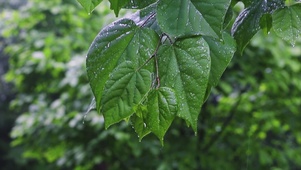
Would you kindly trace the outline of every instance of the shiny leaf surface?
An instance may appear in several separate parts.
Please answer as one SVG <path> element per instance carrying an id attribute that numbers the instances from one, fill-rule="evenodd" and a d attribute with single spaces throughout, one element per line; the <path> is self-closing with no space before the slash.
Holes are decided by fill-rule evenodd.
<path id="1" fill-rule="evenodd" d="M 278 10 L 273 14 L 273 27 L 277 35 L 287 41 L 294 45 L 296 41 L 300 36 L 301 32 L 301 4 L 294 4 L 296 5 L 286 7 Z"/>
<path id="2" fill-rule="evenodd" d="M 159 69 L 159 74 L 161 81 L 161 87 L 169 87 L 175 90 L 177 96 L 177 100 L 179 105 L 177 116 L 178 116 L 186 120 L 192 127 L 196 132 L 197 126 L 197 120 L 206 91 L 208 81 L 210 72 L 210 68 L 211 64 L 210 59 L 210 54 L 209 47 L 205 40 L 201 37 L 197 37 L 193 38 L 182 39 L 177 41 L 172 45 L 165 45 L 160 48 L 158 53 Z"/>

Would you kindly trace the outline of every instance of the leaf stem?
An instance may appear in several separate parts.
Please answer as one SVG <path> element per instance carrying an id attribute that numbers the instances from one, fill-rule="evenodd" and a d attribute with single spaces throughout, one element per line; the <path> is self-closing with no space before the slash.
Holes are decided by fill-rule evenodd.
<path id="1" fill-rule="evenodd" d="M 154 54 L 152 54 L 152 56 L 139 67 L 136 71 L 138 71 L 144 66 L 152 59 L 157 55 L 158 50 L 161 43 L 161 39 L 162 39 L 160 36 L 160 41 L 159 41 L 155 50 Z"/>
<path id="2" fill-rule="evenodd" d="M 166 39 L 162 42 L 163 37 L 167 36 L 166 37 L 172 45 L 173 42 L 169 36 L 165 33 L 164 33 L 160 35 L 160 39 L 154 52 L 151 57 L 140 66 L 136 71 L 138 71 L 144 66 L 152 59 L 155 58 L 154 63 L 155 65 L 156 75 L 155 79 L 157 84 L 156 83 L 156 88 L 157 90 L 160 86 L 159 68 L 159 66 L 157 56 L 158 51 L 161 44 L 165 42 Z"/>

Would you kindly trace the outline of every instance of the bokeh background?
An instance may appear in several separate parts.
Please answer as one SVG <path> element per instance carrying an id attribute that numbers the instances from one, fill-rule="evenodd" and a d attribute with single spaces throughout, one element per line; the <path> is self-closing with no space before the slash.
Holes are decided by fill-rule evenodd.
<path id="1" fill-rule="evenodd" d="M 189 170 L 193 169 L 214 170 L 254 169 L 261 170 L 301 170 L 301 40 L 293 46 L 276 37 L 272 30 L 268 35 L 260 32 L 254 37 L 242 55 L 235 55 L 229 67 L 203 107 L 199 116 L 198 136 L 180 120 L 176 120 L 166 134 L 164 148 L 154 135 L 147 136 L 140 143 L 137 136 L 129 123 L 122 122 L 105 130 L 102 115 L 92 111 L 85 116 L 93 97 L 88 82 L 85 70 L 85 57 L 90 44 L 102 27 L 116 19 L 107 2 L 101 3 L 92 14 L 88 15 L 76 0 L 53 0 L 49 1 L 37 0 L 0 0 L 0 169 L 7 170 L 109 170 L 128 169 Z M 127 15 L 128 11 L 122 11 L 121 16 Z"/>

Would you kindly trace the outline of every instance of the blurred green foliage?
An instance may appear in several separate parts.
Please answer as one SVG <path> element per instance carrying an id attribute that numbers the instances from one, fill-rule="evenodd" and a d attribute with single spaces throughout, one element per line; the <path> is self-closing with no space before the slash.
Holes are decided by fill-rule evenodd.
<path id="1" fill-rule="evenodd" d="M 295 48 L 276 37 L 272 30 L 268 36 L 260 32 L 254 37 L 242 56 L 238 55 L 234 57 L 229 67 L 203 107 L 199 118 L 198 133 L 196 137 L 193 131 L 185 126 L 185 122 L 177 119 L 166 134 L 164 147 L 162 147 L 154 135 L 147 136 L 140 142 L 130 125 L 125 122 L 113 126 L 105 130 L 102 116 L 93 111 L 89 112 L 84 121 L 84 114 L 89 107 L 92 96 L 85 73 L 85 54 L 90 44 L 100 28 L 114 19 L 107 5 L 102 5 L 88 16 L 75 0 L 56 0 L 51 1 L 31 0 L 17 10 L 5 9 L 0 13 L 1 34 L 5 39 L 5 53 L 10 56 L 9 63 L 9 70 L 3 78 L 14 85 L 11 91 L 17 95 L 10 103 L 9 107 L 0 113 L 6 120 L 12 112 L 19 114 L 11 133 L 12 141 L 10 150 L 5 157 L 14 164 L 4 164 L 1 169 L 73 169 L 77 170 L 102 169 L 156 169 L 161 170 L 184 169 L 261 169 L 284 170 L 301 168 L 301 112 L 301 40 L 296 41 Z"/>

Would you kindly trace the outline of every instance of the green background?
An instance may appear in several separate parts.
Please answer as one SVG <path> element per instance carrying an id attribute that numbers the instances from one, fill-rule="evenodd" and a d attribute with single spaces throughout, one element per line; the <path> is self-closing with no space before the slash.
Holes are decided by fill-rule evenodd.
<path id="1" fill-rule="evenodd" d="M 294 47 L 277 37 L 272 30 L 270 34 L 257 33 L 242 55 L 236 54 L 220 81 L 204 105 L 198 121 L 198 136 L 194 134 L 193 130 L 187 127 L 184 121 L 176 119 L 166 134 L 163 147 L 154 135 L 146 136 L 141 142 L 130 125 L 124 121 L 105 130 L 102 116 L 93 111 L 84 116 L 92 99 L 92 95 L 86 75 L 85 64 L 86 54 L 90 44 L 101 28 L 115 19 L 114 12 L 109 10 L 109 4 L 103 3 L 90 15 L 74 0 L 55 0 L 51 1 L 29 0 L 26 4 L 24 1 L 0 2 L 0 110 L 0 169 L 74 169 L 78 170 L 93 169 L 160 169 L 164 170 L 175 169 L 227 169 L 269 169 L 276 170 L 297 169 L 301 168 L 301 62 L 301 41 L 298 39 Z M 126 11 L 122 10 L 120 15 L 126 15 Z"/>

